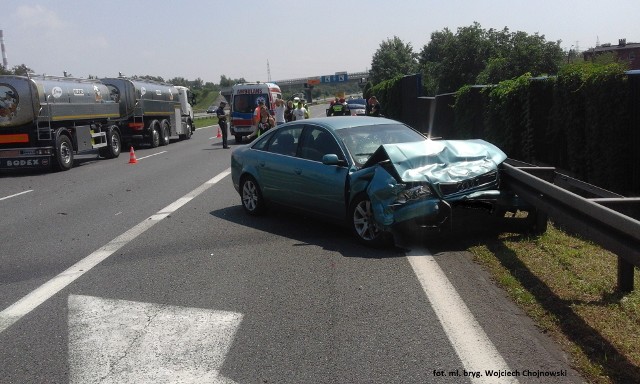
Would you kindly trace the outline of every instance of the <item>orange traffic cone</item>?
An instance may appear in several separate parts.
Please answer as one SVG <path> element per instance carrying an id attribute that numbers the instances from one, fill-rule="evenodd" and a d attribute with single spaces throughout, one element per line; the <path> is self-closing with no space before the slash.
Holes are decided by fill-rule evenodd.
<path id="1" fill-rule="evenodd" d="M 217 134 L 216 138 L 220 138 L 222 137 L 220 127 L 218 127 Z"/>
<path id="2" fill-rule="evenodd" d="M 135 155 L 133 146 L 131 146 L 130 149 L 130 157 L 129 164 L 136 164 L 137 162 L 136 156 Z"/>

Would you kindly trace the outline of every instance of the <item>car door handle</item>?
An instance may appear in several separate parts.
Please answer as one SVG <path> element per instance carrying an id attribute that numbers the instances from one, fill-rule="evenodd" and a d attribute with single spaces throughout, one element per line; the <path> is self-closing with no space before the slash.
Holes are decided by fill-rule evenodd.
<path id="1" fill-rule="evenodd" d="M 294 171 L 295 174 L 300 175 L 301 175 L 302 171 L 302 169 L 300 168 L 295 168 Z"/>
<path id="2" fill-rule="evenodd" d="M 259 161 L 258 163 L 260 167 L 264 167 L 265 166 L 265 162 L 263 161 Z"/>

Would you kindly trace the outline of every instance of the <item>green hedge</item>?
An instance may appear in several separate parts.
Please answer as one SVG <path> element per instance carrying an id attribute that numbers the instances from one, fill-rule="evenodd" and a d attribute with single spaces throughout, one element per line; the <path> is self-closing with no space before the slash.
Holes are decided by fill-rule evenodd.
<path id="1" fill-rule="evenodd" d="M 403 111 L 402 108 L 402 88 L 401 83 L 403 76 L 397 76 L 399 77 L 384 81 L 366 90 L 364 95 L 366 99 L 375 95 L 382 107 L 382 113 L 384 116 L 392 119 L 401 120 Z"/>
<path id="2" fill-rule="evenodd" d="M 640 129 L 631 119 L 632 103 L 625 65 L 615 64 L 600 65 L 589 63 L 583 63 L 578 65 L 567 65 L 556 77 L 532 78 L 529 74 L 475 91 L 474 87 L 463 87 L 456 94 L 453 128 L 447 138 L 483 138 L 502 148 L 511 158 L 539 164 L 549 164 L 566 171 L 586 182 L 624 194 L 639 194 L 640 188 L 631 176 L 638 166 L 633 164 L 632 129 Z"/>

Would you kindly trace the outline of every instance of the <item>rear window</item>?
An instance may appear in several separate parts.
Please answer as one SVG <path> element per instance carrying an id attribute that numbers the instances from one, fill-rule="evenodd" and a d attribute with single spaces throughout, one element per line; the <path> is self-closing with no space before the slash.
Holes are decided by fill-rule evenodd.
<path id="1" fill-rule="evenodd" d="M 360 99 L 350 99 L 346 100 L 347 104 L 350 106 L 354 105 L 361 106 L 365 106 L 366 104 L 366 100 L 362 98 L 358 98 Z"/>

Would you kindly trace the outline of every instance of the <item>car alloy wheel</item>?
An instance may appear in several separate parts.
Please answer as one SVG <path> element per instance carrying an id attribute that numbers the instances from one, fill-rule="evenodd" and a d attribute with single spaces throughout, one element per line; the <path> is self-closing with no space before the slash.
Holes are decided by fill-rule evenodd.
<path id="1" fill-rule="evenodd" d="M 380 246 L 385 244 L 385 237 L 383 232 L 375 221 L 371 204 L 371 202 L 366 194 L 361 194 L 355 198 L 351 206 L 350 213 L 351 229 L 361 243 L 372 246 Z"/>
<path id="2" fill-rule="evenodd" d="M 251 176 L 247 176 L 242 180 L 241 187 L 241 193 L 242 205 L 246 212 L 252 215 L 258 215 L 264 212 L 264 201 L 258 184 L 255 179 Z"/>

